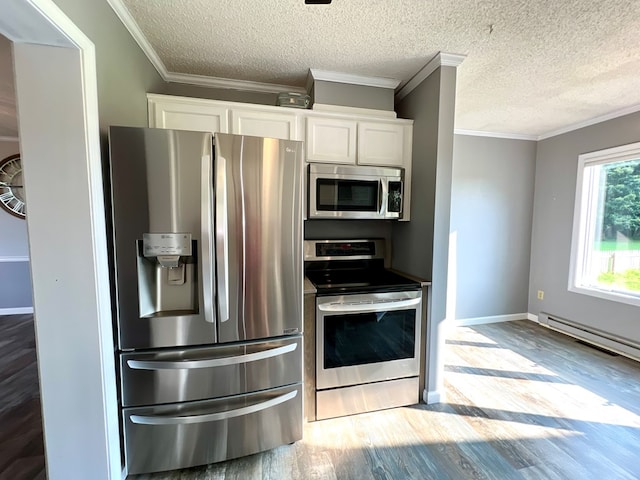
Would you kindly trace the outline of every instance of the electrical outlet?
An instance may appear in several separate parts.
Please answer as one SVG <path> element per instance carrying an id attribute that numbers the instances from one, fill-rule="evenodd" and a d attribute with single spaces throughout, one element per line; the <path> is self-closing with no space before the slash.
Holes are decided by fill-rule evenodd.
<path id="1" fill-rule="evenodd" d="M 543 300 L 544 298 L 544 291 L 540 290 L 537 291 L 537 296 L 538 300 Z"/>

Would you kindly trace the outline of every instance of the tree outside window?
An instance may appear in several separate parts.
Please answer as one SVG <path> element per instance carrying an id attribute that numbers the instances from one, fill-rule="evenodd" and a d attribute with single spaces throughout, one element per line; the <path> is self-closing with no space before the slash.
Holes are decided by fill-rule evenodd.
<path id="1" fill-rule="evenodd" d="M 572 273 L 569 286 L 571 290 L 640 305 L 640 143 L 579 156 L 578 178 L 572 250 Z"/>

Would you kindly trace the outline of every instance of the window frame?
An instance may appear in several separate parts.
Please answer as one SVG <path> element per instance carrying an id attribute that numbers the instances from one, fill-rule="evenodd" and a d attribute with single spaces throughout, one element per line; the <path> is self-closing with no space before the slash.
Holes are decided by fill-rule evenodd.
<path id="1" fill-rule="evenodd" d="M 625 292 L 585 286 L 580 283 L 584 275 L 585 265 L 587 261 L 586 247 L 589 243 L 593 244 L 593 234 L 588 227 L 589 223 L 597 213 L 597 197 L 590 198 L 591 188 L 585 188 L 585 171 L 587 167 L 640 159 L 640 142 L 629 144 L 578 155 L 578 159 L 572 235 L 571 240 L 570 265 L 568 284 L 568 291 L 626 304 L 640 306 L 640 293 L 636 295 Z M 599 179 L 594 175 L 589 175 L 589 179 L 592 189 Z"/>

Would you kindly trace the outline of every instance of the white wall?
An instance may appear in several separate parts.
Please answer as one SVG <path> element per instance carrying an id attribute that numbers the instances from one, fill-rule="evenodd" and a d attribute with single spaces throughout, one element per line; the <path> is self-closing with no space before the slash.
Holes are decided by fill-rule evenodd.
<path id="1" fill-rule="evenodd" d="M 457 320 L 490 317 L 497 319 L 514 314 L 525 314 L 528 310 L 528 295 L 531 231 L 535 169 L 536 142 L 531 141 L 460 135 L 454 135 L 451 229 L 456 238 L 456 245 L 451 254 L 456 266 L 455 285 L 455 316 Z"/>

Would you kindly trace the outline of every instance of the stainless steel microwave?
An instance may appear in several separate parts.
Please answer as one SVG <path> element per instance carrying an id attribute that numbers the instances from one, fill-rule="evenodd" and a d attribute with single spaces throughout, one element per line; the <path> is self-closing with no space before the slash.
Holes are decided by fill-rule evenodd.
<path id="1" fill-rule="evenodd" d="M 308 218 L 314 219 L 402 219 L 404 183 L 404 169 L 387 167 L 372 167 L 328 164 L 309 164 L 308 171 Z"/>

